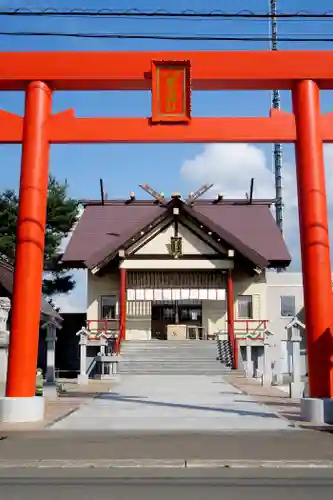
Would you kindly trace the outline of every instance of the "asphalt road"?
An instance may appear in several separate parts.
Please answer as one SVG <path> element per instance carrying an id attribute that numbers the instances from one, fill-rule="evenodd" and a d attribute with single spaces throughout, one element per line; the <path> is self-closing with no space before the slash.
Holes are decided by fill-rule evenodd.
<path id="1" fill-rule="evenodd" d="M 81 432 L 55 431 L 4 433 L 0 438 L 0 461 L 7 460 L 34 460 L 57 459 L 66 460 L 127 459 L 162 459 L 249 460 L 333 460 L 333 434 L 324 432 L 300 431 L 233 433 L 176 434 L 136 433 Z"/>
<path id="2" fill-rule="evenodd" d="M 46 470 L 19 470 L 1 471 L 0 478 L 0 497 L 9 500 L 94 500 L 171 500 L 222 500 L 243 500 L 246 496 L 246 500 L 284 500 L 289 497 L 295 500 L 312 500 L 316 498 L 327 500 L 332 498 L 333 470 L 299 470 L 279 471 L 275 470 L 219 471 L 171 471 L 167 473 L 161 470 L 129 471 L 85 471 L 57 470 L 47 471 Z"/>

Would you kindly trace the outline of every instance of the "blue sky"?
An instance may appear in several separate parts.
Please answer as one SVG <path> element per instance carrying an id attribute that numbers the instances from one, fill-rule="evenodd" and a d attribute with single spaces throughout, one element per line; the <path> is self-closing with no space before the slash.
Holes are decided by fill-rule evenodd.
<path id="1" fill-rule="evenodd" d="M 174 190 L 187 191 L 189 187 L 180 175 L 180 169 L 184 161 L 203 149 L 203 145 L 58 145 L 51 148 L 51 171 L 60 179 L 68 178 L 71 194 L 76 197 L 97 197 L 99 192 L 99 177 L 103 178 L 109 196 L 125 196 L 141 182 L 147 182 L 167 193 Z M 171 20 L 166 21 L 119 19 L 0 18 L 1 30 L 47 31 L 133 32 L 204 33 L 221 33 L 225 34 L 242 33 L 266 33 L 266 22 L 242 20 L 219 21 Z M 267 43 L 186 42 L 143 40 L 93 40 L 60 38 L 14 37 L 0 36 L 0 50 L 9 51 L 52 50 L 165 50 L 184 49 L 194 50 L 217 49 L 231 50 L 268 49 Z M 150 93 L 113 93 L 109 92 L 77 93 L 62 92 L 54 95 L 54 112 L 74 106 L 77 116 L 148 116 L 150 112 Z M 34 1 L 0 0 L 0 9 L 24 7 L 40 9 L 48 7 L 66 8 L 88 8 L 95 9 L 105 7 L 123 9 L 134 7 L 145 9 L 165 8 L 175 10 L 190 8 L 194 10 L 221 8 L 221 0 L 152 0 L 84 1 L 62 0 Z M 200 116 L 229 115 L 267 115 L 270 104 L 270 94 L 266 92 L 195 93 L 193 97 L 193 113 Z M 0 145 L 0 159 L 2 171 L 0 189 L 18 186 L 20 158 L 20 147 Z M 298 20 L 281 23 L 280 33 L 328 33 L 330 22 L 306 23 Z M 240 9 L 267 10 L 268 0 L 224 0 L 222 8 L 227 11 L 236 11 Z M 19 113 L 23 112 L 24 95 L 20 93 L 1 93 L 0 98 L 0 108 Z M 319 4 L 309 0 L 279 0 L 279 10 L 313 9 Z M 317 49 L 329 49 L 328 45 L 301 43 L 281 45 L 281 48 Z M 330 9 L 330 0 L 320 0 L 320 10 Z M 287 110 L 290 105 L 289 95 L 283 95 L 283 105 Z M 330 110 L 328 99 L 324 95 L 323 106 L 324 111 Z M 293 155 L 289 147 L 285 154 Z"/>
<path id="2" fill-rule="evenodd" d="M 124 197 L 134 189 L 139 196 L 138 184 L 144 182 L 167 194 L 173 191 L 179 191 L 186 195 L 189 190 L 198 188 L 198 178 L 181 175 L 181 169 L 184 163 L 204 151 L 206 145 L 127 145 L 52 145 L 50 165 L 52 173 L 60 180 L 67 179 L 71 196 L 78 198 L 99 198 L 99 177 L 103 178 L 108 197 Z M 249 20 L 183 20 L 132 19 L 26 18 L 0 17 L 0 31 L 46 31 L 142 33 L 213 34 L 229 35 L 242 34 L 268 34 L 268 21 Z M 54 37 L 13 37 L 0 35 L 0 51 L 71 50 L 75 51 L 94 50 L 100 51 L 113 50 L 268 50 L 268 43 L 220 42 L 137 40 L 78 39 Z M 21 7 L 36 9 L 52 7 L 66 10 L 71 8 L 92 9 L 112 8 L 122 10 L 137 8 L 148 10 L 164 8 L 170 11 L 190 9 L 198 11 L 220 9 L 233 12 L 243 9 L 268 11 L 268 0 L 141 0 L 57 0 L 39 1 L 19 0 L 0 1 L 0 10 L 13 9 Z M 53 111 L 57 112 L 69 108 L 74 108 L 77 116 L 150 116 L 150 94 L 146 92 L 90 92 L 64 92 L 54 94 Z M 270 107 L 270 92 L 207 92 L 193 94 L 193 114 L 199 116 L 246 116 L 267 115 Z M 18 188 L 20 161 L 20 146 L 2 145 L 0 149 L 0 189 Z M 279 23 L 279 34 L 286 35 L 293 33 L 308 34 L 331 34 L 332 21 L 305 22 L 300 20 L 289 20 Z M 280 11 L 310 10 L 324 11 L 332 8 L 332 0 L 278 0 Z M 24 93 L 0 93 L 0 108 L 23 115 Z M 333 44 L 310 43 L 280 43 L 280 49 L 310 49 L 333 50 Z M 332 110 L 332 92 L 324 92 L 322 96 L 322 111 L 327 112 Z M 294 163 L 293 147 L 285 147 L 285 162 Z M 290 110 L 290 95 L 282 92 L 282 108 Z M 271 146 L 266 144 L 263 148 L 268 158 L 267 167 L 271 167 Z M 243 174 L 247 180 L 251 175 L 245 170 Z M 204 174 L 199 178 L 204 181 Z"/>

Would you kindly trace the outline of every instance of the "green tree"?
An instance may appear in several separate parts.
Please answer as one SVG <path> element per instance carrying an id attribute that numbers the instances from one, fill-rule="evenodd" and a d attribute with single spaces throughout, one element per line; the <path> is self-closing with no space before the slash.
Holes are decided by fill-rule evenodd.
<path id="1" fill-rule="evenodd" d="M 58 182 L 54 177 L 50 175 L 48 188 L 47 217 L 45 241 L 44 262 L 44 270 L 46 274 L 43 281 L 43 292 L 46 296 L 51 297 L 59 293 L 67 293 L 73 289 L 75 285 L 72 275 L 61 265 L 62 249 L 62 243 L 69 233 L 77 219 L 79 208 L 78 202 L 68 196 L 68 186 L 67 182 L 63 183 Z M 18 207 L 18 196 L 14 190 L 5 190 L 0 196 L 0 254 L 7 256 L 10 260 L 14 260 L 15 256 L 16 230 Z"/>

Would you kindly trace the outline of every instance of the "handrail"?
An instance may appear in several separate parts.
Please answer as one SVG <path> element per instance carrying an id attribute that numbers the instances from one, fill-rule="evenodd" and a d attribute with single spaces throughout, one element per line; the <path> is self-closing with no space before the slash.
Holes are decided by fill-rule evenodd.
<path id="1" fill-rule="evenodd" d="M 122 341 L 122 337 L 119 333 L 121 332 L 118 332 L 118 335 L 115 342 L 114 347 L 114 351 L 116 355 L 120 354 L 121 343 Z"/>
<path id="2" fill-rule="evenodd" d="M 88 331 L 108 335 L 109 329 L 109 322 L 113 320 L 105 320 L 107 319 L 99 320 L 93 320 L 91 319 L 86 321 L 87 329 Z M 114 352 L 115 354 L 119 354 L 121 345 L 123 339 L 121 335 L 119 330 L 117 330 L 117 334 L 115 339 L 114 348 Z M 93 326 L 93 325 L 97 324 L 97 327 Z"/>
<path id="3" fill-rule="evenodd" d="M 102 332 L 106 333 L 108 330 L 108 321 L 110 320 L 87 320 L 87 329 L 90 331 L 94 330 L 98 332 Z M 97 328 L 92 328 L 91 325 L 95 324 L 96 322 L 97 324 Z M 101 324 L 103 325 L 102 328 L 99 328 L 98 325 Z"/>
<path id="4" fill-rule="evenodd" d="M 264 340 L 264 337 L 260 337 L 260 333 L 264 332 L 267 328 L 267 323 L 268 325 L 269 320 L 263 319 L 238 319 L 233 321 L 235 322 L 233 323 L 241 323 L 245 324 L 245 328 L 235 328 L 235 334 L 237 330 L 239 332 L 244 332 L 244 337 L 246 338 L 252 338 L 252 340 Z M 254 324 L 252 323 L 257 323 L 257 324 L 256 328 L 251 328 L 251 324 Z M 255 337 L 253 334 L 258 331 L 258 336 Z M 243 337 L 238 337 L 238 339 L 236 334 L 237 341 L 238 340 L 239 340 L 243 338 Z"/>

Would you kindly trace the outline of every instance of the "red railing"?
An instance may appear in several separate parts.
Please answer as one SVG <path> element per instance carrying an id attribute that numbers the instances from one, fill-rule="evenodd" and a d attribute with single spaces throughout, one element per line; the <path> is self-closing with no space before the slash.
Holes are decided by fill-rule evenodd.
<path id="1" fill-rule="evenodd" d="M 92 333 L 97 334 L 96 338 L 95 336 L 88 337 L 89 340 L 97 340 L 98 338 L 98 334 L 103 334 L 103 332 L 106 336 L 110 332 L 109 325 L 110 321 L 108 320 L 87 320 L 86 325 L 87 323 L 87 330 Z M 114 352 L 119 355 L 120 350 L 120 346 L 123 339 L 121 337 L 119 330 L 117 330 L 116 333 L 115 341 L 114 346 Z"/>
<path id="2" fill-rule="evenodd" d="M 238 319 L 234 321 L 234 326 L 235 336 L 236 340 L 240 340 L 244 338 L 250 338 L 253 340 L 261 341 L 264 340 L 264 333 L 267 328 L 268 320 L 256 319 Z M 243 328 L 236 326 L 240 324 L 244 325 Z M 237 335 L 237 333 L 241 333 L 241 335 Z"/>
<path id="3" fill-rule="evenodd" d="M 108 330 L 108 320 L 87 320 L 87 330 L 93 332 L 100 333 L 104 333 L 106 334 Z"/>

